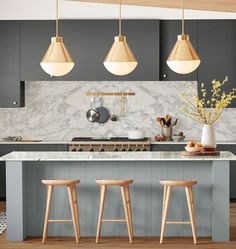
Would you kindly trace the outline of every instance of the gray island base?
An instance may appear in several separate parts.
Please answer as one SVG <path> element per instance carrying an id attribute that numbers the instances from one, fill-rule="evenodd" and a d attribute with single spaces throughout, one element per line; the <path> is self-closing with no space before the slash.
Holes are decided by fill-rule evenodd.
<path id="1" fill-rule="evenodd" d="M 77 186 L 81 232 L 81 236 L 95 236 L 98 212 L 99 194 L 99 186 L 95 184 L 95 179 L 133 179 L 135 183 L 131 184 L 131 201 L 135 236 L 160 236 L 160 231 L 162 208 L 163 189 L 159 183 L 159 179 L 188 180 L 197 179 L 198 183 L 194 188 L 197 228 L 197 237 L 203 236 L 212 237 L 212 241 L 229 241 L 229 166 L 231 160 L 236 160 L 235 156 L 229 152 L 221 152 L 220 157 L 197 157 L 191 158 L 181 157 L 179 152 L 104 152 L 100 153 L 88 152 L 77 153 L 71 152 L 13 152 L 0 159 L 6 161 L 7 203 L 7 239 L 11 241 L 21 241 L 30 236 L 42 236 L 46 196 L 46 188 L 41 183 L 41 179 L 80 179 L 81 183 Z M 177 188 L 172 190 L 168 220 L 189 220 L 188 212 L 185 194 L 183 188 Z M 70 209 L 66 189 L 59 187 L 54 190 L 50 219 L 70 219 Z M 124 213 L 119 188 L 109 188 L 106 198 L 104 214 L 104 218 L 111 219 L 116 219 L 124 217 Z M 127 236 L 127 228 L 125 223 L 103 224 L 102 232 L 103 236 Z M 53 224 L 49 224 L 49 236 L 73 236 L 73 229 L 72 224 L 68 223 Z M 166 236 L 192 236 L 190 225 L 168 225 L 166 231 Z"/>

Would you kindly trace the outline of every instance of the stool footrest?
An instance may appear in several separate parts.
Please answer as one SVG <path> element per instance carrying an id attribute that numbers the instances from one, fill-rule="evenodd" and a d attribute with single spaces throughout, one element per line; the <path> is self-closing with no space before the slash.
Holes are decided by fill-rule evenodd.
<path id="1" fill-rule="evenodd" d="M 48 220 L 48 222 L 52 223 L 53 222 L 72 222 L 72 220 Z"/>
<path id="2" fill-rule="evenodd" d="M 189 221 L 166 221 L 166 224 L 191 224 L 191 222 Z"/>
<path id="3" fill-rule="evenodd" d="M 106 220 L 108 219 L 103 219 L 102 222 L 127 222 L 127 220 L 123 219 L 110 219 Z"/>

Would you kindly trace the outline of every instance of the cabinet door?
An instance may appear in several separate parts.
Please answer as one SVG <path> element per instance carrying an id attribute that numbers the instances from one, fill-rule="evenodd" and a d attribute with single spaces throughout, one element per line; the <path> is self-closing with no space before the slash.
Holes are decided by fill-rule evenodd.
<path id="1" fill-rule="evenodd" d="M 198 21 L 198 47 L 199 55 L 202 60 L 201 64 L 198 71 L 198 77 L 199 83 L 205 82 L 209 93 L 210 92 L 211 86 L 211 81 L 215 79 L 223 80 L 225 76 L 229 76 L 229 82 L 225 86 L 225 90 L 228 91 L 232 89 L 232 87 L 236 87 L 236 72 L 235 68 L 236 62 L 236 52 L 235 48 L 236 40 L 236 20 L 205 20 L 203 21 Z M 236 102 L 235 100 L 230 107 L 236 107 Z"/>
<path id="2" fill-rule="evenodd" d="M 6 163 L 2 161 L 0 163 L 0 200 L 5 200 L 6 196 Z M 7 154 L 13 151 L 17 151 L 17 145 L 0 145 L 0 156 L 6 155 Z"/>
<path id="3" fill-rule="evenodd" d="M 64 42 L 72 57 L 75 63 L 74 67 L 70 73 L 62 77 L 51 77 L 44 72 L 40 66 L 40 62 L 50 42 L 50 38 L 54 35 L 55 26 L 53 21 L 23 21 L 21 26 L 21 80 L 73 80 L 78 81 L 82 80 L 86 81 L 111 80 L 158 80 L 159 74 L 159 21 L 151 20 L 131 20 L 123 21 L 123 33 L 127 36 L 129 44 L 139 63 L 135 71 L 128 76 L 118 77 L 113 75 L 107 71 L 103 65 L 103 62 L 113 43 L 114 37 L 118 31 L 118 21 L 112 20 L 63 20 L 59 22 L 59 34 L 64 37 Z"/>
<path id="4" fill-rule="evenodd" d="M 56 150 L 59 151 L 68 151 L 68 145 L 66 144 L 57 144 L 56 146 Z"/>
<path id="5" fill-rule="evenodd" d="M 50 44 L 52 36 L 55 36 L 55 21 L 22 21 L 21 24 L 21 80 L 34 81 L 52 80 L 50 76 L 41 68 L 40 63 L 44 55 Z"/>
<path id="6" fill-rule="evenodd" d="M 71 73 L 60 79 L 67 80 L 103 81 L 106 80 L 110 81 L 125 80 L 158 80 L 159 72 L 159 22 L 152 20 L 125 20 L 122 22 L 123 34 L 127 36 L 129 46 L 135 55 L 138 62 L 137 68 L 130 74 L 126 76 L 116 76 L 108 72 L 104 67 L 103 62 L 113 43 L 114 39 L 118 32 L 118 20 L 75 20 L 73 21 L 62 21 L 60 27 L 61 33 L 65 39 L 65 43 L 69 50 L 76 64 Z"/>
<path id="7" fill-rule="evenodd" d="M 57 151 L 57 147 L 56 144 L 19 144 L 18 147 L 18 151 Z"/>
<path id="8" fill-rule="evenodd" d="M 177 35 L 179 35 L 182 33 L 181 28 L 181 20 L 164 20 L 160 22 L 160 78 L 161 80 L 170 81 L 196 81 L 197 79 L 197 70 L 196 70 L 192 73 L 184 75 L 176 73 L 169 68 L 166 62 L 177 40 Z M 196 51 L 197 51 L 197 21 L 193 20 L 186 20 L 185 23 L 185 33 L 189 35 L 190 36 L 190 40 L 192 44 Z"/>
<path id="9" fill-rule="evenodd" d="M 151 151 L 183 151 L 185 146 L 184 144 L 152 144 L 151 147 Z"/>
<path id="10" fill-rule="evenodd" d="M 0 107 L 19 107 L 24 106 L 24 83 L 20 81 L 20 66 L 19 62 L 20 54 L 20 27 L 19 22 L 15 21 L 0 21 L 0 32 L 1 36 L 0 43 Z"/>

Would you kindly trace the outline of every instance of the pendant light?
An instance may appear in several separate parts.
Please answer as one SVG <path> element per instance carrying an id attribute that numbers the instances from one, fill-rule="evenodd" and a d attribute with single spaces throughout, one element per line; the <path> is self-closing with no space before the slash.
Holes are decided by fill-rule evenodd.
<path id="1" fill-rule="evenodd" d="M 56 37 L 52 37 L 51 39 L 51 43 L 44 56 L 40 64 L 43 70 L 51 76 L 62 76 L 67 74 L 71 71 L 74 66 L 74 63 L 68 51 L 65 46 L 63 41 L 63 37 L 58 36 L 58 0 L 56 0 Z"/>
<path id="2" fill-rule="evenodd" d="M 121 25 L 121 0 L 120 0 L 119 9 L 119 35 L 114 37 L 114 42 L 112 46 L 103 63 L 106 69 L 111 73 L 115 75 L 121 76 L 126 75 L 130 73 L 136 68 L 137 64 L 138 64 L 134 55 L 128 45 L 126 36 L 122 36 Z"/>
<path id="3" fill-rule="evenodd" d="M 170 69 L 179 74 L 187 74 L 192 72 L 197 69 L 201 62 L 199 57 L 192 45 L 189 38 L 189 35 L 185 34 L 184 31 L 184 0 L 182 0 L 182 34 L 177 36 L 177 41 L 169 56 L 167 60 L 167 64 L 170 68 Z"/>

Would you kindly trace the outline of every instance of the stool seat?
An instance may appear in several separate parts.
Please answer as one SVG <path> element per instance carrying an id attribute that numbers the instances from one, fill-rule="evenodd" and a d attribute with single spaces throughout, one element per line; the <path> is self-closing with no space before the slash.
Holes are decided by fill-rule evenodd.
<path id="1" fill-rule="evenodd" d="M 160 180 L 160 184 L 164 186 L 168 186 L 179 187 L 177 186 L 183 187 L 187 187 L 192 186 L 197 184 L 197 180 L 184 181 L 180 180 L 176 181 L 166 180 Z"/>
<path id="2" fill-rule="evenodd" d="M 97 184 L 102 185 L 107 185 L 122 186 L 129 185 L 133 183 L 133 180 L 130 179 L 126 180 L 113 179 L 107 180 L 108 179 L 104 180 L 97 179 L 96 182 Z"/>
<path id="3" fill-rule="evenodd" d="M 61 180 L 42 180 L 41 182 L 46 185 L 55 186 L 64 186 L 75 185 L 80 183 L 80 180 L 76 179 L 76 180 L 63 179 Z"/>

